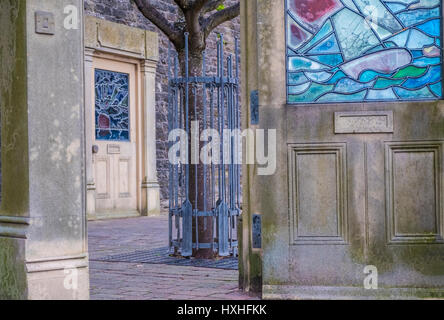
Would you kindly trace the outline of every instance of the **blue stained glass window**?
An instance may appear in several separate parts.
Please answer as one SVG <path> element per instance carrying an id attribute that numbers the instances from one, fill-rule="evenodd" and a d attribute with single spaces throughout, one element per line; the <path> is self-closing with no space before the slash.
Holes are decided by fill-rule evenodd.
<path id="1" fill-rule="evenodd" d="M 95 114 L 96 136 L 96 140 L 125 141 L 130 141 L 130 135 L 129 130 L 130 126 L 129 119 L 129 75 L 122 73 L 96 69 L 95 72 Z"/>
<path id="2" fill-rule="evenodd" d="M 434 100 L 442 98 L 441 0 L 286 0 L 287 40 L 287 87 L 288 103 L 322 103 L 411 100 Z"/>

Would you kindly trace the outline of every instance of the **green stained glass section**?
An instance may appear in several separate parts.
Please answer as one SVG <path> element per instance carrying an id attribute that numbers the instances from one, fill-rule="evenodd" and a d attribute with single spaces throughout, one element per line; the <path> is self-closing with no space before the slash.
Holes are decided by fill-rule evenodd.
<path id="1" fill-rule="evenodd" d="M 318 103 L 438 99 L 442 98 L 442 81 L 441 14 L 442 0 L 286 0 L 287 14 L 288 75 L 287 80 L 288 103 Z"/>
<path id="2" fill-rule="evenodd" d="M 408 77 L 418 77 L 426 73 L 427 69 L 428 68 L 422 68 L 414 66 L 408 66 L 400 70 L 393 75 L 393 79 L 402 79 Z"/>
<path id="3" fill-rule="evenodd" d="M 385 89 L 393 86 L 397 86 L 402 84 L 405 80 L 403 79 L 395 79 L 379 78 L 376 82 L 373 88 L 376 89 Z"/>

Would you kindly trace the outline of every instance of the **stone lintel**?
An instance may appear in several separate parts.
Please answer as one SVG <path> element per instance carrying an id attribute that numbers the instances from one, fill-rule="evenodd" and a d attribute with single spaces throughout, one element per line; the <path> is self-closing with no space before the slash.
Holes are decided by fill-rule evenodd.
<path id="1" fill-rule="evenodd" d="M 122 24 L 116 23 L 90 16 L 85 16 L 85 47 L 91 48 L 105 52 L 117 54 L 123 54 L 126 56 L 142 59 L 157 61 L 159 60 L 159 55 L 158 34 L 154 32 L 137 28 L 127 26 Z"/>

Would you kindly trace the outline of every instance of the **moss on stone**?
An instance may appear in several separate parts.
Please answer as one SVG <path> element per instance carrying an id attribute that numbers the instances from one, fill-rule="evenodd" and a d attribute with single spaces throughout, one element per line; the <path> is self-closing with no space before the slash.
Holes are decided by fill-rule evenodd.
<path id="1" fill-rule="evenodd" d="M 0 71 L 1 136 L 2 140 L 1 152 L 2 162 L 2 199 L 1 210 L 15 215 L 24 216 L 28 211 L 28 155 L 22 151 L 28 149 L 27 110 L 27 63 L 26 40 L 27 36 L 26 23 L 26 0 L 6 0 L 0 2 L 0 48 L 0 60 L 2 64 Z"/>

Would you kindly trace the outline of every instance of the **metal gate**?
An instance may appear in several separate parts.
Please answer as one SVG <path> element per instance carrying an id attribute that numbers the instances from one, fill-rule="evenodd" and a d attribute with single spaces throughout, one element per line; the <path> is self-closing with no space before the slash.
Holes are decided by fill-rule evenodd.
<path id="1" fill-rule="evenodd" d="M 188 34 L 185 34 L 185 63 L 183 77 L 179 76 L 179 60 L 176 52 L 170 49 L 168 61 L 169 93 L 169 132 L 183 132 L 187 138 L 194 138 L 190 122 L 190 110 L 194 107 L 195 114 L 200 106 L 198 133 L 212 132 L 211 144 L 218 141 L 213 137 L 219 135 L 217 151 L 213 148 L 201 156 L 199 143 L 198 161 L 191 162 L 189 143 L 186 147 L 186 155 L 181 154 L 179 163 L 170 160 L 169 177 L 169 245 L 172 252 L 187 257 L 191 256 L 194 249 L 211 249 L 220 256 L 237 255 L 237 218 L 240 214 L 241 190 L 240 172 L 241 168 L 240 158 L 240 135 L 234 133 L 240 132 L 239 91 L 239 55 L 238 40 L 235 41 L 235 56 L 224 56 L 224 35 L 218 35 L 217 48 L 217 74 L 208 74 L 206 56 L 203 52 L 203 68 L 201 75 L 189 75 L 189 67 Z M 208 242 L 199 241 L 198 219 L 203 220 L 205 228 L 210 228 L 212 235 L 212 241 Z M 197 195 L 204 197 L 203 206 L 199 209 Z M 196 181 L 190 181 L 190 169 L 195 173 Z M 192 191 L 196 198 L 190 199 L 190 187 L 196 188 Z M 176 143 L 176 139 L 169 142 L 169 151 Z M 198 176 L 204 177 L 200 186 L 197 180 Z"/>

